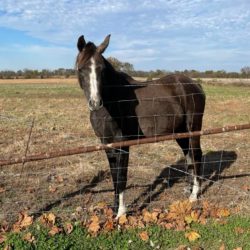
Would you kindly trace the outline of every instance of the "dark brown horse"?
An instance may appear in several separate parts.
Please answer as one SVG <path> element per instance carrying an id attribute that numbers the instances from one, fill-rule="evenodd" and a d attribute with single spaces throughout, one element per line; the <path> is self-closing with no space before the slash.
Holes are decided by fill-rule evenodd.
<path id="1" fill-rule="evenodd" d="M 97 46 L 91 42 L 86 43 L 83 36 L 79 37 L 77 45 L 79 52 L 77 57 L 76 64 L 80 86 L 84 91 L 88 104 L 90 112 L 90 120 L 95 133 L 101 140 L 103 144 L 119 141 L 133 139 L 140 137 L 149 137 L 174 133 L 178 132 L 197 131 L 201 129 L 203 115 L 205 104 L 205 95 L 200 85 L 196 84 L 189 78 L 183 75 L 172 75 L 166 76 L 158 80 L 140 83 L 124 73 L 116 71 L 112 66 L 102 55 L 109 43 L 110 35 L 105 38 L 101 45 Z M 129 158 L 129 147 L 106 150 L 113 181 L 115 194 L 114 205 L 118 217 L 126 212 L 123 196 L 126 187 L 128 162 Z M 200 143 L 200 137 L 198 136 L 193 138 L 177 139 L 177 142 L 182 149 L 186 158 L 187 168 L 191 177 L 191 190 L 190 201 L 196 200 L 200 190 L 200 165 L 202 154 Z"/>

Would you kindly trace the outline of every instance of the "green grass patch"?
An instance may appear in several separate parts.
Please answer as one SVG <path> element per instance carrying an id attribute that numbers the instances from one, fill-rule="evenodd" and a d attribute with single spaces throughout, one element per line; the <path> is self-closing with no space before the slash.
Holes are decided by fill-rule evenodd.
<path id="1" fill-rule="evenodd" d="M 60 84 L 7 84 L 1 84 L 0 87 L 0 98 L 42 98 L 40 97 L 49 98 L 47 97 L 56 98 L 62 98 L 70 96 L 73 97 L 82 97 L 82 92 L 79 86 L 78 85 Z"/>
<path id="2" fill-rule="evenodd" d="M 203 87 L 207 97 L 211 97 L 218 98 L 222 97 L 226 99 L 235 98 L 244 98 L 249 99 L 250 92 L 250 88 L 248 87 L 241 87 L 230 85 L 226 86 L 224 85 L 213 85 L 203 84 Z"/>
<path id="3" fill-rule="evenodd" d="M 48 234 L 48 230 L 37 224 L 35 224 L 30 228 L 24 232 L 18 233 L 11 233 L 7 235 L 7 240 L 1 245 L 1 249 L 8 245 L 13 249 L 79 249 L 90 250 L 97 249 L 115 249 L 119 250 L 132 249 L 174 249 L 181 245 L 185 245 L 190 247 L 199 246 L 205 249 L 218 249 L 223 243 L 227 249 L 233 249 L 237 247 L 241 247 L 244 249 L 250 249 L 250 217 L 244 217 L 234 216 L 229 218 L 223 223 L 214 221 L 210 221 L 207 225 L 196 224 L 192 224 L 190 230 L 194 230 L 202 236 L 199 239 L 193 242 L 189 242 L 185 237 L 185 231 L 177 231 L 164 229 L 158 226 L 153 226 L 142 229 L 125 230 L 121 231 L 117 230 L 107 233 L 103 233 L 95 237 L 89 235 L 85 228 L 79 226 L 75 226 L 71 234 L 68 235 L 61 233 L 51 236 Z M 35 237 L 33 243 L 23 239 L 26 233 L 29 232 Z M 149 240 L 143 241 L 139 236 L 139 232 L 146 231 L 149 236 Z"/>
<path id="4" fill-rule="evenodd" d="M 80 85 L 74 84 L 0 84 L 0 98 L 11 98 L 15 97 L 19 98 L 26 97 L 32 98 L 47 97 L 63 97 L 67 96 L 78 97 L 82 97 L 82 91 L 79 86 Z M 243 97 L 249 97 L 250 92 L 250 88 L 241 86 L 241 87 L 231 85 L 225 86 L 215 85 L 211 85 L 203 84 L 203 87 L 207 96 L 216 97 L 238 97 L 236 98 Z"/>

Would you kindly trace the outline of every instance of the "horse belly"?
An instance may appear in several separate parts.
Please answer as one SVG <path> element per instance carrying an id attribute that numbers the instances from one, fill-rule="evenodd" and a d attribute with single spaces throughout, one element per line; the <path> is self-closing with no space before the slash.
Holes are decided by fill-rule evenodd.
<path id="1" fill-rule="evenodd" d="M 174 105 L 168 106 L 164 103 L 158 104 L 158 105 L 154 103 L 154 105 L 138 105 L 136 112 L 138 117 L 138 121 L 140 128 L 142 132 L 145 136 L 153 136 L 169 134 L 174 133 L 182 125 L 184 121 L 184 117 L 182 107 L 178 105 Z"/>

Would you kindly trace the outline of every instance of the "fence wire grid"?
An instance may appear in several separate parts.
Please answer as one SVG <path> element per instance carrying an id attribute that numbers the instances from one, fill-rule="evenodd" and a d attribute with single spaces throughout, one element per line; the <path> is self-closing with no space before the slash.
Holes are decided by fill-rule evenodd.
<path id="1" fill-rule="evenodd" d="M 113 186 L 107 160 L 104 151 L 90 153 L 21 164 L 0 167 L 0 220 L 14 221 L 19 211 L 26 210 L 33 214 L 39 214 L 49 211 L 56 211 L 63 217 L 74 217 L 76 209 L 80 207 L 84 210 L 99 202 L 105 202 L 109 204 L 113 203 Z M 32 99 L 32 104 L 24 98 L 16 98 L 14 104 L 5 103 L 0 114 L 0 131 L 1 135 L 0 144 L 0 160 L 10 158 L 14 155 L 26 156 L 39 153 L 99 144 L 100 140 L 95 136 L 90 124 L 87 106 L 83 97 L 66 95 L 64 98 L 45 97 Z M 133 210 L 145 208 L 165 208 L 174 201 L 188 198 L 187 189 L 187 173 L 182 151 L 175 141 L 165 141 L 133 147 L 130 150 L 130 156 L 127 187 L 125 195 L 125 200 L 129 210 Z M 201 143 L 203 154 L 201 165 L 202 191 L 200 199 L 207 199 L 227 207 L 238 207 L 244 213 L 249 212 L 250 204 L 249 194 L 250 186 L 249 142 L 250 136 L 249 130 L 244 130 L 201 137 Z M 244 107 L 250 102 L 249 98 L 245 100 L 236 96 L 216 97 L 211 95 L 207 100 L 204 116 L 203 129 L 235 124 L 250 123 L 249 111 Z M 174 118 L 176 114 L 171 114 Z"/>

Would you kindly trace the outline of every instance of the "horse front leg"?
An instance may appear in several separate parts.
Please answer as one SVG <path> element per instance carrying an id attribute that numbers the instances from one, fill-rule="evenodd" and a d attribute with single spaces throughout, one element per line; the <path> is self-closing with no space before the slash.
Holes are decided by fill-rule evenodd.
<path id="1" fill-rule="evenodd" d="M 126 188 L 127 180 L 127 175 L 129 156 L 129 147 L 124 147 L 120 149 L 114 149 L 106 150 L 106 152 L 108 159 L 110 167 L 113 182 L 115 195 L 114 198 L 114 210 L 117 215 L 116 218 L 118 218 L 122 215 L 126 213 L 126 208 L 124 200 L 124 192 Z"/>

